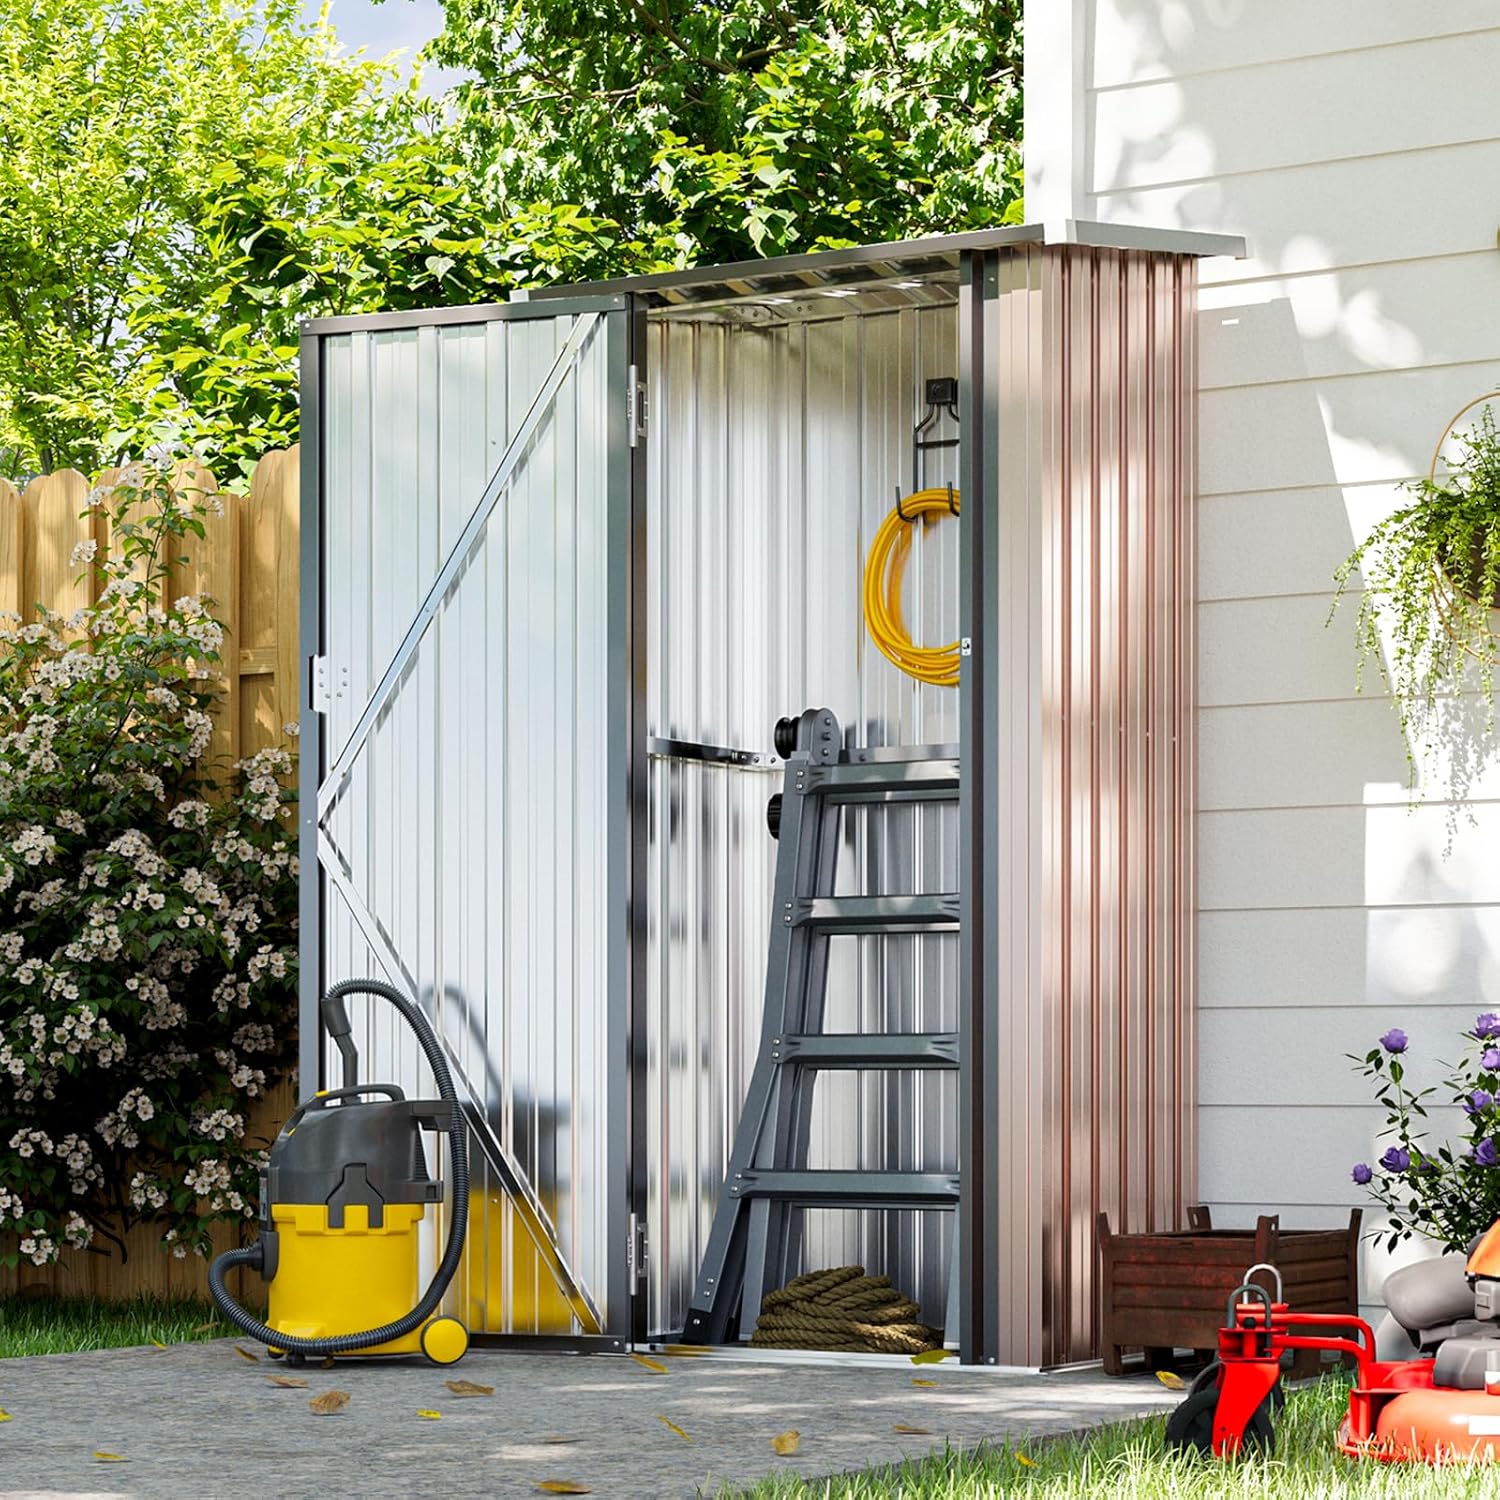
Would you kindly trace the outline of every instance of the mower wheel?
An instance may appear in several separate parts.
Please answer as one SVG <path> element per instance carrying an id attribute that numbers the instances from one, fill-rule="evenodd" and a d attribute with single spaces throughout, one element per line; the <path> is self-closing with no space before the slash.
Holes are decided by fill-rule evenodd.
<path id="1" fill-rule="evenodd" d="M 1205 1389 L 1216 1389 L 1222 1367 L 1220 1361 L 1214 1359 L 1196 1375 L 1188 1387 L 1188 1396 Z M 1287 1396 L 1279 1378 L 1270 1393 L 1271 1411 L 1278 1414 L 1285 1406 Z"/>
<path id="2" fill-rule="evenodd" d="M 1166 1424 L 1166 1442 L 1168 1449 L 1195 1453 L 1203 1457 L 1212 1456 L 1214 1415 L 1218 1404 L 1218 1389 L 1211 1385 L 1192 1393 L 1173 1411 Z M 1269 1455 L 1274 1449 L 1274 1431 L 1271 1415 L 1271 1401 L 1269 1396 L 1254 1412 L 1246 1426 L 1241 1447 L 1242 1453 L 1252 1450 Z"/>

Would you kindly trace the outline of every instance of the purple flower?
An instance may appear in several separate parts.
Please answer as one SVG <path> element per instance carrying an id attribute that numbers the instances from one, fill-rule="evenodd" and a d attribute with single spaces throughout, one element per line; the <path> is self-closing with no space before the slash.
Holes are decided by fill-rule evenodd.
<path id="1" fill-rule="evenodd" d="M 1500 1015 L 1493 1013 L 1483 1013 L 1476 1020 L 1473 1035 L 1478 1039 L 1484 1039 L 1500 1035 Z"/>
<path id="2" fill-rule="evenodd" d="M 1394 1146 L 1387 1148 L 1380 1159 L 1380 1165 L 1388 1171 L 1393 1172 L 1404 1172 L 1410 1167 L 1410 1155 L 1408 1151 L 1399 1147 Z"/>
<path id="3" fill-rule="evenodd" d="M 1403 1052 L 1407 1049 L 1409 1040 L 1408 1035 L 1401 1028 L 1393 1028 L 1379 1038 L 1380 1045 L 1388 1052 L 1392 1054 L 1398 1054 Z M 1500 1058 L 1499 1052 L 1496 1058 Z"/>
<path id="4" fill-rule="evenodd" d="M 1500 1070 L 1500 1048 L 1490 1047 L 1481 1054 L 1481 1063 L 1484 1068 L 1491 1071 Z"/>
<path id="5" fill-rule="evenodd" d="M 1371 1167 L 1362 1161 L 1354 1166 L 1351 1173 L 1352 1180 L 1359 1185 L 1367 1185 L 1372 1180 L 1373 1174 Z"/>
<path id="6" fill-rule="evenodd" d="M 1494 1102 L 1494 1094 L 1482 1089 L 1477 1089 L 1472 1092 L 1463 1107 L 1466 1113 L 1473 1115 L 1477 1114 L 1490 1107 Z"/>
<path id="7" fill-rule="evenodd" d="M 1496 1165 L 1498 1158 L 1494 1140 L 1490 1138 L 1484 1138 L 1473 1149 L 1474 1160 L 1480 1165 L 1486 1167 L 1492 1167 Z"/>

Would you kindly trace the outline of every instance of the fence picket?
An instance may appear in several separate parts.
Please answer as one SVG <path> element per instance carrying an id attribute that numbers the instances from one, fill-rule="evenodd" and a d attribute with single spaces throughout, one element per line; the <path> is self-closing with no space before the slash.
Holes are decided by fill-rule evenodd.
<path id="1" fill-rule="evenodd" d="M 9 482 L 0 477 L 0 613 L 22 613 L 26 592 L 26 578 L 29 528 L 27 524 L 28 512 L 19 493 Z"/>
<path id="2" fill-rule="evenodd" d="M 66 616 L 94 601 L 96 591 L 91 571 L 69 560 L 75 545 L 86 540 L 100 541 L 97 516 L 84 513 L 90 484 L 77 470 L 67 469 L 33 479 L 24 492 L 23 503 L 29 511 L 30 559 L 27 597 L 20 608 L 28 624 L 35 618 L 35 607 L 40 602 L 57 615 Z"/>

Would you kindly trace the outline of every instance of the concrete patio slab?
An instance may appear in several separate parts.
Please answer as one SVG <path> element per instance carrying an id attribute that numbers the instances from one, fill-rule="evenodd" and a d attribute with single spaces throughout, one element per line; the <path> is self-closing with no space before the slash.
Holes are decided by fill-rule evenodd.
<path id="1" fill-rule="evenodd" d="M 665 1375 L 627 1357 L 579 1357 L 474 1351 L 456 1368 L 379 1361 L 291 1371 L 265 1357 L 243 1359 L 229 1340 L 210 1343 L 0 1360 L 0 1406 L 12 1419 L 0 1424 L 0 1495 L 186 1497 L 355 1493 L 368 1497 L 536 1495 L 541 1480 L 571 1480 L 602 1496 L 692 1496 L 748 1484 L 778 1469 L 824 1475 L 989 1440 L 1022 1439 L 1092 1426 L 1167 1408 L 1179 1398 L 1146 1375 L 1111 1380 L 1094 1371 L 1014 1376 L 901 1363 L 885 1368 L 766 1364 L 654 1355 Z M 333 1388 L 352 1394 L 338 1415 L 315 1416 L 308 1400 Z M 496 1387 L 493 1397 L 457 1398 L 443 1384 L 457 1377 Z M 802 1435 L 796 1456 L 777 1457 L 770 1439 L 793 1427 Z M 279 1389 L 267 1379 L 277 1372 L 307 1379 L 307 1389 Z M 125 1463 L 98 1462 L 95 1451 L 124 1455 Z M 926 1429 L 926 1433 L 898 1433 L 895 1424 Z"/>

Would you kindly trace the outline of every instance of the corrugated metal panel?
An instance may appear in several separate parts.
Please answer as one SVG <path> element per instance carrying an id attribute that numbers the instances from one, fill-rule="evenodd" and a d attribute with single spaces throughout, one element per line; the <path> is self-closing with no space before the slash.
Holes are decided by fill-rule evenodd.
<path id="1" fill-rule="evenodd" d="M 1034 899 L 1020 879 L 1000 896 L 1010 908 L 993 915 L 1036 942 L 1035 959 L 1017 952 L 1010 962 L 1012 993 L 1029 1001 L 1013 1011 L 1001 1070 L 1015 1101 L 1009 1114 L 1028 1167 L 1000 1167 L 1006 1288 L 998 1334 L 1001 1362 L 1059 1364 L 1097 1354 L 1096 1218 L 1105 1211 L 1118 1231 L 1141 1232 L 1181 1227 L 1195 1187 L 1195 758 L 1194 519 L 1195 465 L 1194 262 L 1176 257 L 1074 248 L 1019 254 L 1001 263 L 999 300 L 1001 497 L 1018 500 L 998 539 L 1013 555 L 1007 575 L 1028 601 L 1002 644 L 1017 665 L 1002 710 L 1036 717 L 1005 749 L 1016 769 L 998 819 L 1023 833 L 1011 869 L 1041 874 Z M 1016 570 L 1035 548 L 1037 588 L 1029 589 Z"/>
<path id="2" fill-rule="evenodd" d="M 610 1072 L 607 875 L 612 847 L 607 801 L 609 623 L 607 345 L 602 325 L 580 356 L 382 718 L 375 723 L 328 825 L 354 885 L 407 972 L 391 974 L 382 953 L 371 952 L 339 894 L 328 893 L 325 976 L 375 975 L 431 996 L 443 1030 L 499 1138 L 522 1167 L 579 1278 L 601 1306 L 621 1247 L 607 1242 Z M 330 763 L 341 748 L 575 323 L 567 316 L 334 336 L 324 339 L 325 647 L 337 692 L 325 723 Z M 572 1321 L 479 1152 L 475 1152 L 470 1245 L 450 1304 L 478 1330 L 570 1332 Z M 366 1077 L 398 1081 L 410 1092 L 429 1089 L 413 1041 L 390 1009 L 375 1001 L 358 1031 Z"/>
<path id="3" fill-rule="evenodd" d="M 718 745 L 767 749 L 775 719 L 813 705 L 833 707 L 855 745 L 956 742 L 958 695 L 908 680 L 870 646 L 861 621 L 860 586 L 866 548 L 878 524 L 911 482 L 912 427 L 923 414 L 921 380 L 956 373 L 956 317 L 946 306 L 765 326 L 659 319 L 650 338 L 650 719 L 652 735 Z M 758 771 L 655 758 L 651 779 L 649 993 L 650 1329 L 681 1329 L 759 1038 L 775 849 L 763 811 L 780 778 Z M 817 1082 L 811 1165 L 952 1168 L 956 1163 L 954 1079 L 934 1074 L 824 1075 Z M 957 940 L 950 936 L 839 939 L 830 955 L 827 1030 L 955 1029 Z M 930 1318 L 941 1323 L 950 1232 L 949 1214 L 810 1214 L 802 1254 L 807 1266 L 863 1261 L 919 1296 Z M 957 887 L 957 825 L 953 809 L 903 809 L 849 818 L 839 872 L 843 889 L 951 890 Z M 914 632 L 928 642 L 957 635 L 957 524 L 939 524 L 919 538 L 906 595 Z M 928 456 L 923 483 L 957 482 L 956 449 Z"/>

